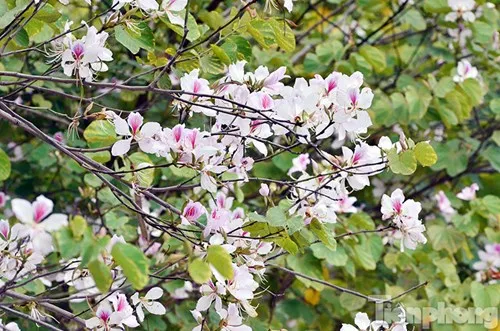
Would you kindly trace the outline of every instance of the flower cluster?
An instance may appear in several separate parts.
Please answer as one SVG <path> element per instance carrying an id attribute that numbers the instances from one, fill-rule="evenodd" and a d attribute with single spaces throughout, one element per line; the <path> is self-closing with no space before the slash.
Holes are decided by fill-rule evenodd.
<path id="1" fill-rule="evenodd" d="M 485 245 L 484 251 L 482 250 L 478 251 L 479 260 L 472 265 L 473 269 L 478 271 L 476 274 L 476 279 L 479 281 L 487 281 L 491 283 L 496 283 L 500 277 L 500 244 L 497 243 Z"/>
<path id="2" fill-rule="evenodd" d="M 401 250 L 403 251 L 405 247 L 414 250 L 419 243 L 424 244 L 428 241 L 423 234 L 425 227 L 419 219 L 419 214 L 421 210 L 421 204 L 411 199 L 405 200 L 402 190 L 397 189 L 389 196 L 384 194 L 381 203 L 381 208 L 382 218 L 385 220 L 391 219 L 393 224 L 397 230 L 393 235 L 397 238 L 401 240 Z"/>
<path id="3" fill-rule="evenodd" d="M 108 67 L 106 63 L 113 60 L 113 55 L 111 51 L 105 47 L 106 41 L 109 36 L 107 32 L 98 32 L 96 28 L 92 26 L 87 28 L 87 35 L 80 39 L 77 39 L 69 32 L 72 22 L 68 22 L 65 27 L 66 34 L 52 42 L 53 53 L 52 55 L 56 60 L 60 59 L 64 74 L 70 77 L 75 76 L 80 79 L 84 79 L 87 81 L 92 81 L 95 74 L 108 71 Z"/>

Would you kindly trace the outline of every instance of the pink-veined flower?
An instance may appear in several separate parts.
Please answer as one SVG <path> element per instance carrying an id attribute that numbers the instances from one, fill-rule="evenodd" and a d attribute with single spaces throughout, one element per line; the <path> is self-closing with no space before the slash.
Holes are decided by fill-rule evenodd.
<path id="1" fill-rule="evenodd" d="M 132 303 L 135 307 L 139 322 L 142 322 L 144 319 L 144 315 L 143 308 L 145 308 L 149 313 L 157 315 L 163 315 L 167 312 L 165 308 L 159 301 L 155 301 L 161 298 L 163 294 L 163 290 L 159 287 L 154 287 L 149 290 L 144 297 L 139 297 L 139 293 L 137 292 L 131 297 Z"/>
<path id="2" fill-rule="evenodd" d="M 33 242 L 33 246 L 36 251 L 43 255 L 50 253 L 53 249 L 52 244 L 52 236 L 48 233 L 55 231 L 68 224 L 68 219 L 67 215 L 57 213 L 51 214 L 53 210 L 53 202 L 42 195 L 39 195 L 33 203 L 23 199 L 12 199 L 12 209 L 15 215 L 24 225 L 28 226 L 30 236 Z"/>
<path id="3" fill-rule="evenodd" d="M 137 141 L 141 150 L 147 153 L 154 153 L 155 151 L 154 147 L 155 141 L 153 137 L 161 131 L 161 127 L 159 123 L 154 122 L 150 122 L 143 124 L 143 117 L 138 113 L 130 113 L 126 121 L 120 117 L 113 113 L 112 117 L 115 127 L 116 134 L 126 137 L 125 138 L 114 143 L 111 151 L 112 155 L 117 156 L 126 154 L 130 149 L 132 140 Z"/>

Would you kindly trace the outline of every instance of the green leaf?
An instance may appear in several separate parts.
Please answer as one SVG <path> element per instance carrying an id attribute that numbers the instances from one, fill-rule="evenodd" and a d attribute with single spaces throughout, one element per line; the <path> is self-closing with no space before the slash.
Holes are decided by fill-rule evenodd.
<path id="1" fill-rule="evenodd" d="M 130 24 L 126 27 L 119 25 L 114 28 L 116 40 L 124 46 L 134 54 L 137 54 L 141 48 L 149 51 L 154 52 L 154 38 L 153 33 L 149 27 L 145 22 L 138 22 Z"/>
<path id="2" fill-rule="evenodd" d="M 218 245 L 211 245 L 207 250 L 207 260 L 224 278 L 228 279 L 232 279 L 234 275 L 232 264 L 232 259 L 230 255 L 222 246 Z"/>
<path id="3" fill-rule="evenodd" d="M 491 166 L 496 170 L 500 172 L 500 147 L 498 146 L 489 146 L 482 154 L 490 163 Z"/>
<path id="4" fill-rule="evenodd" d="M 188 268 L 188 272 L 190 276 L 196 283 L 201 284 L 208 282 L 211 279 L 212 273 L 210 269 L 210 265 L 199 258 L 196 258 L 189 263 Z"/>
<path id="5" fill-rule="evenodd" d="M 231 59 L 222 48 L 216 45 L 212 44 L 210 46 L 215 56 L 217 56 L 221 62 L 227 65 L 231 64 L 232 63 Z"/>
<path id="6" fill-rule="evenodd" d="M 420 11 L 419 11 L 415 9 L 411 9 L 406 12 L 402 19 L 411 26 L 417 30 L 424 30 L 426 27 L 426 22 Z"/>
<path id="7" fill-rule="evenodd" d="M 495 99 L 491 100 L 490 105 L 489 103 L 491 111 L 496 114 L 500 114 L 500 98 Z"/>
<path id="8" fill-rule="evenodd" d="M 296 46 L 295 36 L 292 30 L 286 22 L 280 22 L 270 18 L 269 23 L 273 30 L 275 39 L 279 47 L 283 49 L 286 52 L 293 52 Z"/>
<path id="9" fill-rule="evenodd" d="M 347 253 L 346 255 L 344 247 L 339 247 L 335 250 L 332 250 L 322 243 L 315 243 L 311 245 L 311 249 L 315 257 L 319 259 L 326 259 L 327 263 L 335 266 L 345 266 L 347 262 L 348 258 Z"/>
<path id="10" fill-rule="evenodd" d="M 302 255 L 289 255 L 286 260 L 289 267 L 293 270 L 306 275 L 312 277 L 323 280 L 322 266 L 321 268 L 321 261 L 316 258 L 309 251 Z M 324 285 L 309 280 L 301 277 L 296 278 L 307 287 L 312 287 L 317 290 L 320 291 L 324 289 Z"/>
<path id="11" fill-rule="evenodd" d="M 275 36 L 273 27 L 267 22 L 261 19 L 257 19 L 251 21 L 249 25 L 247 25 L 247 30 L 248 32 L 262 48 L 266 49 L 275 43 Z"/>
<path id="12" fill-rule="evenodd" d="M 455 86 L 455 84 L 452 78 L 450 77 L 442 77 L 436 85 L 433 90 L 434 95 L 435 95 L 440 98 L 444 98 L 447 94 L 453 90 Z"/>
<path id="13" fill-rule="evenodd" d="M 450 226 L 444 225 L 432 225 L 427 229 L 427 233 L 432 244 L 433 249 L 438 250 L 446 250 L 452 253 L 456 253 L 461 246 L 464 239 L 465 239 L 463 235 L 454 228 Z"/>
<path id="14" fill-rule="evenodd" d="M 482 44 L 487 44 L 492 42 L 493 36 L 495 29 L 493 25 L 487 23 L 482 21 L 477 20 L 473 23 L 472 24 L 472 28 L 474 36 L 474 40 Z"/>
<path id="15" fill-rule="evenodd" d="M 1 149 L 0 150 L 0 181 L 4 181 L 5 180 L 10 176 L 11 170 L 11 162 L 7 154 Z"/>
<path id="16" fill-rule="evenodd" d="M 336 248 L 336 241 L 334 237 L 333 232 L 327 230 L 325 226 L 319 221 L 317 219 L 313 219 L 308 228 L 317 236 L 319 240 L 329 248 L 333 250 L 337 249 Z"/>
<path id="17" fill-rule="evenodd" d="M 287 221 L 287 218 L 285 213 L 281 208 L 277 207 L 272 207 L 267 211 L 266 215 L 266 219 L 267 223 L 273 226 L 285 226 Z"/>
<path id="18" fill-rule="evenodd" d="M 60 230 L 54 233 L 53 235 L 57 244 L 58 250 L 60 253 L 62 258 L 69 259 L 75 257 L 80 253 L 81 247 L 80 243 L 73 238 L 72 233 L 70 229 L 65 227 Z"/>
<path id="19" fill-rule="evenodd" d="M 144 254 L 139 248 L 129 244 L 117 243 L 113 247 L 111 253 L 116 263 L 121 266 L 125 275 L 135 289 L 139 290 L 143 288 L 148 284 L 149 276 L 149 261 Z"/>
<path id="20" fill-rule="evenodd" d="M 388 155 L 387 153 L 390 168 L 394 173 L 398 174 L 409 175 L 414 173 L 417 166 L 417 162 L 414 151 L 410 150 L 404 151 L 398 154 L 395 149 L 388 151 Z"/>
<path id="21" fill-rule="evenodd" d="M 148 155 L 141 152 L 137 152 L 130 155 L 129 158 L 132 163 L 131 168 L 138 170 L 144 168 L 148 169 L 137 171 L 134 174 L 141 186 L 147 187 L 152 185 L 154 179 L 155 169 L 153 168 L 148 168 L 146 167 L 152 166 L 153 164 Z"/>
<path id="22" fill-rule="evenodd" d="M 82 237 L 85 232 L 87 228 L 87 223 L 85 219 L 81 216 L 79 215 L 75 215 L 71 220 L 69 225 L 71 229 L 74 238 L 78 240 Z"/>
<path id="23" fill-rule="evenodd" d="M 106 264 L 101 261 L 96 259 L 92 261 L 88 264 L 88 268 L 95 282 L 98 289 L 103 293 L 107 292 L 110 288 L 112 283 L 112 278 L 110 268 Z"/>
<path id="24" fill-rule="evenodd" d="M 19 30 L 14 37 L 14 41 L 17 42 L 15 43 L 22 47 L 28 47 L 29 45 L 29 36 L 26 30 L 24 28 L 20 30 Z"/>
<path id="25" fill-rule="evenodd" d="M 109 146 L 116 142 L 117 138 L 113 124 L 105 120 L 97 120 L 92 122 L 85 130 L 83 134 L 89 145 L 91 148 Z"/>
<path id="26" fill-rule="evenodd" d="M 433 13 L 446 13 L 450 11 L 451 10 L 447 2 L 447 0 L 425 0 L 424 5 L 423 7 L 426 12 Z"/>
<path id="27" fill-rule="evenodd" d="M 372 46 L 368 45 L 363 45 L 359 50 L 359 52 L 373 68 L 376 72 L 381 72 L 385 70 L 386 66 L 386 58 L 384 53 L 378 49 Z"/>
<path id="28" fill-rule="evenodd" d="M 464 93 L 469 99 L 472 105 L 476 106 L 482 103 L 483 97 L 484 94 L 483 89 L 480 84 L 476 79 L 470 78 L 465 80 L 462 84 L 462 88 L 463 88 L 465 93 Z"/>
<path id="29" fill-rule="evenodd" d="M 418 162 L 423 166 L 429 167 L 430 166 L 434 165 L 437 161 L 437 155 L 432 146 L 427 142 L 420 142 L 418 143 L 417 143 L 414 149 L 415 156 Z"/>

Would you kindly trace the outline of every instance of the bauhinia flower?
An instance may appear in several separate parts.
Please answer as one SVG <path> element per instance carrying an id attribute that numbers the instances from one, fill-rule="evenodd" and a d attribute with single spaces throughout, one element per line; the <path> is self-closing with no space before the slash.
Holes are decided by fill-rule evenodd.
<path id="1" fill-rule="evenodd" d="M 188 1 L 186 0 L 164 0 L 161 6 L 162 9 L 166 14 L 169 20 L 172 24 L 174 24 L 182 26 L 184 25 L 184 17 L 179 13 L 184 10 L 187 5 Z"/>
<path id="2" fill-rule="evenodd" d="M 143 124 L 143 117 L 138 113 L 130 113 L 126 121 L 114 113 L 107 113 L 111 116 L 115 126 L 115 130 L 117 134 L 125 137 L 125 138 L 114 143 L 111 151 L 112 155 L 117 156 L 126 154 L 130 149 L 132 140 L 137 141 L 141 150 L 147 153 L 154 153 L 154 146 L 155 140 L 152 138 L 161 131 L 161 127 L 159 123 L 154 122 L 150 122 Z"/>
<path id="3" fill-rule="evenodd" d="M 354 326 L 350 324 L 342 324 L 340 331 L 361 331 L 378 330 L 381 328 L 374 328 L 378 326 L 382 326 L 385 328 L 383 329 L 388 329 L 388 323 L 387 323 L 383 321 L 375 321 L 371 322 L 367 314 L 365 313 L 358 312 L 355 317 L 355 318 L 354 322 L 356 326 Z"/>
<path id="4" fill-rule="evenodd" d="M 120 9 L 123 6 L 128 3 L 132 5 L 133 7 L 137 7 L 147 13 L 149 12 L 158 10 L 159 6 L 157 2 L 154 0 L 114 0 L 113 3 L 113 8 L 116 10 Z"/>
<path id="5" fill-rule="evenodd" d="M 463 200 L 468 201 L 474 200 L 476 197 L 476 193 L 479 189 L 479 186 L 475 183 L 474 182 L 471 186 L 463 188 L 461 192 L 456 195 L 459 199 Z"/>
<path id="6" fill-rule="evenodd" d="M 149 290 L 144 297 L 139 297 L 139 293 L 137 292 L 131 297 L 132 303 L 135 307 L 137 315 L 140 323 L 144 320 L 144 315 L 143 308 L 145 308 L 149 313 L 157 315 L 163 315 L 167 312 L 165 308 L 159 301 L 154 301 L 161 298 L 163 294 L 163 290 L 159 287 L 154 287 Z"/>
<path id="7" fill-rule="evenodd" d="M 194 202 L 190 200 L 184 209 L 181 218 L 181 224 L 188 225 L 193 223 L 200 217 L 204 214 L 206 214 L 206 210 L 204 206 L 199 202 Z"/>
<path id="8" fill-rule="evenodd" d="M 104 46 L 108 37 L 108 32 L 102 32 L 98 33 L 96 27 L 91 27 L 87 29 L 87 34 L 84 38 L 77 40 L 72 40 L 69 35 L 66 44 L 70 47 L 62 53 L 61 62 L 65 75 L 70 76 L 76 75 L 79 78 L 88 81 L 92 81 L 94 74 L 98 72 L 104 72 L 108 70 L 108 66 L 104 62 L 112 61 L 113 59 L 111 51 Z"/>
<path id="9" fill-rule="evenodd" d="M 202 296 L 198 301 L 196 305 L 196 311 L 200 312 L 201 311 L 205 311 L 209 309 L 213 301 L 215 301 L 215 310 L 218 312 L 222 310 L 222 300 L 220 296 L 226 295 L 226 289 L 222 282 L 217 282 L 215 285 L 211 280 L 207 284 L 203 284 L 200 288 L 200 292 Z"/>
<path id="10" fill-rule="evenodd" d="M 233 303 L 230 303 L 227 310 L 223 309 L 218 313 L 222 320 L 221 323 L 222 324 L 221 331 L 251 331 L 252 328 L 243 324 L 243 320 L 239 312 L 237 305 Z"/>
<path id="11" fill-rule="evenodd" d="M 479 75 L 477 68 L 471 65 L 469 61 L 464 59 L 459 62 L 457 66 L 457 73 L 453 78 L 454 81 L 459 83 L 469 78 L 477 79 Z"/>
<path id="12" fill-rule="evenodd" d="M 14 322 L 10 322 L 4 325 L 2 321 L 0 319 L 0 330 L 13 331 L 21 331 L 18 325 Z"/>
<path id="13" fill-rule="evenodd" d="M 68 224 L 68 219 L 67 215 L 57 213 L 51 214 L 53 210 L 53 202 L 42 195 L 41 195 L 32 203 L 22 199 L 12 199 L 12 209 L 16 217 L 29 228 L 29 234 L 33 243 L 33 248 L 39 253 L 43 255 L 50 253 L 53 249 L 52 242 L 52 236 L 48 233 L 55 231 Z"/>
<path id="14" fill-rule="evenodd" d="M 403 251 L 405 247 L 414 250 L 419 243 L 425 244 L 427 240 L 423 234 L 425 227 L 418 218 L 421 210 L 421 204 L 411 199 L 404 202 L 405 198 L 401 189 L 397 189 L 389 196 L 383 195 L 381 205 L 382 203 L 381 211 L 383 219 L 392 219 L 394 224 L 398 230 L 393 235 L 396 237 L 401 239 L 401 250 Z"/>
<path id="15" fill-rule="evenodd" d="M 381 205 L 382 220 L 393 219 L 395 223 L 400 223 L 406 219 L 413 218 L 418 219 L 418 215 L 422 209 L 420 203 L 415 201 L 411 199 L 405 201 L 404 195 L 401 189 L 397 189 L 393 191 L 390 197 L 384 194 L 382 198 Z"/>
<path id="16" fill-rule="evenodd" d="M 2 208 L 6 205 L 7 201 L 9 198 L 9 196 L 5 194 L 6 193 L 0 191 L 0 208 Z"/>
<path id="17" fill-rule="evenodd" d="M 456 22 L 458 18 L 462 18 L 464 21 L 473 22 L 475 21 L 475 16 L 472 11 L 475 6 L 475 0 L 448 0 L 448 5 L 453 10 L 444 17 L 446 21 Z"/>
<path id="18" fill-rule="evenodd" d="M 451 206 L 451 202 L 450 201 L 443 191 L 441 189 L 435 196 L 435 198 L 438 204 L 439 209 L 446 221 L 450 221 L 452 216 L 456 214 L 456 210 Z"/>

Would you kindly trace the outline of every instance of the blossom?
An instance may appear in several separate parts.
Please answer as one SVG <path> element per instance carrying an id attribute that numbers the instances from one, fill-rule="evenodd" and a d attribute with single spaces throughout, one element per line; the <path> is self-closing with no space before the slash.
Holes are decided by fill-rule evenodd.
<path id="1" fill-rule="evenodd" d="M 401 189 L 397 189 L 389 196 L 384 194 L 382 198 L 381 205 L 382 220 L 393 219 L 395 223 L 399 224 L 404 221 L 411 218 L 418 219 L 418 215 L 421 210 L 421 204 L 411 199 L 405 201 L 405 198 Z"/>
<path id="2" fill-rule="evenodd" d="M 342 324 L 340 331 L 360 331 L 375 330 L 379 330 L 379 328 L 374 328 L 374 326 L 382 326 L 385 328 L 383 329 L 388 329 L 388 325 L 386 322 L 382 321 L 375 321 L 371 322 L 367 314 L 365 313 L 358 312 L 355 317 L 355 321 L 354 322 L 356 326 L 356 327 L 350 324 Z"/>
<path id="3" fill-rule="evenodd" d="M 202 296 L 198 301 L 196 305 L 196 311 L 205 311 L 209 309 L 213 301 L 215 301 L 215 307 L 216 311 L 222 311 L 222 301 L 220 297 L 222 295 L 226 295 L 226 289 L 221 281 L 214 284 L 211 280 L 207 284 L 203 284 L 200 288 L 200 292 Z"/>
<path id="4" fill-rule="evenodd" d="M 214 93 L 209 86 L 209 82 L 205 79 L 199 77 L 199 69 L 193 69 L 190 73 L 186 73 L 180 80 L 180 84 L 182 92 L 187 92 L 190 94 L 182 94 L 180 97 L 182 100 L 187 101 L 186 106 L 194 112 L 200 112 L 208 116 L 212 116 L 212 117 L 216 115 L 216 111 L 207 107 L 210 103 L 207 97 L 200 95 L 210 95 Z"/>
<path id="5" fill-rule="evenodd" d="M 12 331 L 21 331 L 18 325 L 14 322 L 10 322 L 4 325 L 2 321 L 0 319 L 0 328 L 1 330 Z"/>
<path id="6" fill-rule="evenodd" d="M 402 236 L 401 243 L 401 251 L 404 251 L 404 247 L 408 248 L 412 250 L 416 249 L 418 243 L 425 244 L 427 240 L 423 233 L 426 229 L 424 225 L 421 222 L 421 221 L 415 218 L 410 218 L 403 220 L 399 226 L 399 230 Z"/>
<path id="7" fill-rule="evenodd" d="M 475 270 L 481 271 L 485 271 L 492 270 L 496 272 L 500 269 L 500 244 L 496 243 L 497 244 L 491 244 L 485 245 L 485 249 L 478 251 L 479 261 L 475 262 L 472 266 Z"/>
<path id="8" fill-rule="evenodd" d="M 475 183 L 474 182 L 471 186 L 463 188 L 461 192 L 456 195 L 459 199 L 463 200 L 468 201 L 474 200 L 476 197 L 476 193 L 479 189 L 479 186 Z"/>
<path id="9" fill-rule="evenodd" d="M 239 312 L 237 305 L 233 303 L 230 303 L 227 310 L 222 310 L 218 312 L 222 320 L 222 324 L 221 331 L 251 331 L 251 328 L 243 324 L 243 320 Z"/>
<path id="10" fill-rule="evenodd" d="M 263 183 L 262 182 L 259 190 L 259 194 L 264 197 L 265 197 L 269 196 L 270 190 L 269 191 L 269 186 L 267 184 Z"/>
<path id="11" fill-rule="evenodd" d="M 113 59 L 111 51 L 104 46 L 108 36 L 108 32 L 102 32 L 98 33 L 96 27 L 90 27 L 87 31 L 87 35 L 83 38 L 75 41 L 71 39 L 71 36 L 67 36 L 66 44 L 69 46 L 61 55 L 61 64 L 64 70 L 65 75 L 70 77 L 76 74 L 78 77 L 87 81 L 92 81 L 94 73 L 107 71 L 108 67 L 104 62 L 112 61 Z"/>
<path id="12" fill-rule="evenodd" d="M 206 214 L 206 210 L 204 206 L 199 202 L 194 202 L 190 199 L 183 211 L 181 218 L 182 224 L 186 225 L 194 223 L 196 220 L 204 214 Z"/>
<path id="13" fill-rule="evenodd" d="M 125 154 L 129 151 L 132 140 L 136 140 L 138 143 L 141 150 L 147 153 L 154 153 L 154 141 L 153 136 L 161 131 L 161 127 L 159 123 L 154 122 L 150 122 L 143 124 L 143 117 L 138 113 L 130 113 L 126 121 L 120 117 L 113 113 L 111 114 L 115 127 L 116 134 L 126 137 L 125 138 L 114 143 L 111 151 L 112 155 L 117 156 Z"/>
<path id="14" fill-rule="evenodd" d="M 290 176 L 295 172 L 301 172 L 303 173 L 307 168 L 307 167 L 311 162 L 309 156 L 309 154 L 300 154 L 300 155 L 292 160 L 292 166 L 288 171 L 288 175 Z"/>
<path id="15" fill-rule="evenodd" d="M 133 7 L 137 7 L 146 12 L 149 12 L 158 10 L 158 3 L 154 0 L 113 0 L 113 8 L 116 10 L 120 9 L 123 6 L 128 3 L 130 3 Z"/>
<path id="16" fill-rule="evenodd" d="M 139 297 L 139 293 L 137 292 L 131 297 L 132 303 L 135 307 L 137 315 L 140 323 L 144 320 L 144 316 L 143 307 L 152 314 L 159 315 L 163 315 L 167 312 L 165 308 L 160 302 L 154 301 L 161 298 L 163 294 L 163 290 L 159 287 L 154 287 L 149 290 L 143 298 Z"/>
<path id="17" fill-rule="evenodd" d="M 180 25 L 183 26 L 184 24 L 184 17 L 181 16 L 179 12 L 180 12 L 186 8 L 188 1 L 186 0 L 164 0 L 161 6 L 163 10 L 166 14 L 169 20 L 172 24 Z"/>
<path id="18" fill-rule="evenodd" d="M 455 214 L 456 214 L 456 210 L 451 206 L 451 202 L 450 201 L 442 190 L 440 190 L 435 196 L 435 198 L 438 204 L 438 207 L 446 221 L 450 221 L 451 217 Z"/>
<path id="19" fill-rule="evenodd" d="M 464 21 L 473 22 L 475 21 L 475 16 L 472 11 L 475 6 L 475 0 L 448 0 L 448 5 L 453 10 L 444 17 L 446 21 L 456 22 L 459 17 L 463 18 Z"/>
<path id="20" fill-rule="evenodd" d="M 459 83 L 469 78 L 477 79 L 479 75 L 477 68 L 471 65 L 469 61 L 464 59 L 459 62 L 457 68 L 457 73 L 453 78 L 454 81 Z"/>
<path id="21" fill-rule="evenodd" d="M 0 191 L 0 208 L 2 208 L 6 205 L 7 201 L 9 198 L 9 196 L 5 194 L 6 193 Z"/>
<path id="22" fill-rule="evenodd" d="M 48 233 L 55 231 L 68 224 L 68 219 L 67 215 L 55 213 L 56 214 L 51 214 L 53 209 L 53 202 L 42 195 L 39 195 L 33 203 L 22 199 L 12 199 L 12 209 L 16 217 L 23 223 L 29 227 L 29 233 L 33 243 L 34 249 L 41 254 L 45 255 L 49 253 L 53 250 L 52 243 L 52 236 Z"/>

